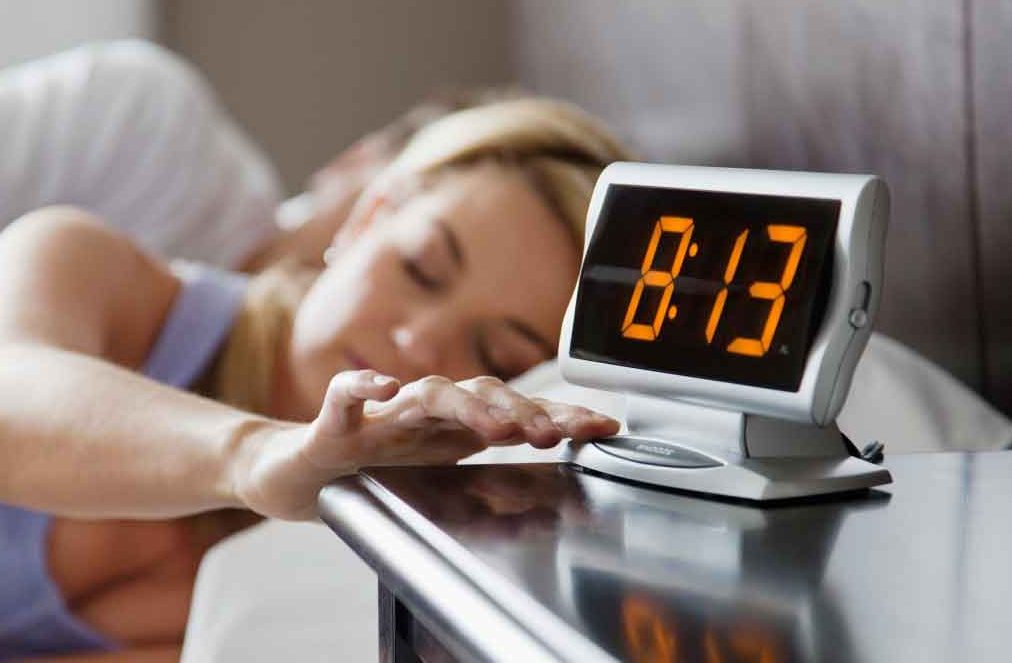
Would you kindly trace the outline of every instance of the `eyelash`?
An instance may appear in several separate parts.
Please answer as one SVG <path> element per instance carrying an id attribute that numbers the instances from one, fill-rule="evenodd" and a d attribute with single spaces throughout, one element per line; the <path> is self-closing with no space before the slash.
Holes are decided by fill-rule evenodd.
<path id="1" fill-rule="evenodd" d="M 416 262 L 410 259 L 404 258 L 402 261 L 402 266 L 411 279 L 424 289 L 431 292 L 435 292 L 441 289 L 442 284 L 426 275 L 420 268 Z"/>
<path id="2" fill-rule="evenodd" d="M 442 288 L 442 284 L 426 275 L 420 268 L 416 262 L 408 258 L 402 258 L 402 266 L 409 277 L 425 290 L 432 292 L 437 292 Z M 481 340 L 475 340 L 475 351 L 478 356 L 479 361 L 490 374 L 504 381 L 515 377 L 507 374 L 508 372 L 495 365 Z"/>
<path id="3" fill-rule="evenodd" d="M 489 374 L 504 381 L 510 380 L 513 376 L 507 375 L 506 371 L 501 369 L 494 364 L 491 359 L 484 344 L 481 340 L 475 340 L 475 349 L 480 362 L 487 370 Z"/>

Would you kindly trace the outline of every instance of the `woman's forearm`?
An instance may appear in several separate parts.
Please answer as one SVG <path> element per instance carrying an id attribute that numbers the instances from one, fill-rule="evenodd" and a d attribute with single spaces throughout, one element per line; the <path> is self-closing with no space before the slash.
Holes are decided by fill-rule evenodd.
<path id="1" fill-rule="evenodd" d="M 291 426 L 263 418 L 163 385 L 99 359 L 39 344 L 5 343 L 0 346 L 0 501 L 68 516 L 93 517 L 163 518 L 218 508 L 241 506 L 232 483 L 233 466 L 245 442 Z"/>
<path id="2" fill-rule="evenodd" d="M 490 444 L 512 444 L 525 439 L 546 448 L 566 437 L 581 439 L 616 434 L 619 422 L 576 406 L 526 399 L 495 378 L 484 376 L 457 383 L 433 375 L 405 385 L 372 370 L 342 371 L 331 380 L 317 418 L 305 425 L 262 418 L 157 383 L 100 359 L 39 344 L 8 342 L 0 345 L 0 501 L 65 515 L 83 517 L 164 518 L 225 507 L 245 507 L 272 518 L 307 519 L 315 516 L 318 491 L 331 479 L 370 465 L 454 462 Z M 377 404 L 366 412 L 366 402 Z"/>

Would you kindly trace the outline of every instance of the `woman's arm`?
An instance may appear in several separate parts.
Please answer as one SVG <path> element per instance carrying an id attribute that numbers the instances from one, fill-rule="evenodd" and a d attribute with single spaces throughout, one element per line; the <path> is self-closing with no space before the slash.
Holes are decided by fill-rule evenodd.
<path id="1" fill-rule="evenodd" d="M 129 370 L 142 363 L 179 286 L 165 267 L 144 255 L 129 242 L 75 210 L 47 209 L 19 220 L 0 237 L 0 501 L 76 516 L 166 517 L 238 504 L 229 484 L 227 465 L 249 432 L 271 425 L 268 420 L 162 385 Z"/>
<path id="2" fill-rule="evenodd" d="M 265 515 L 286 518 L 313 518 L 318 490 L 332 479 L 366 465 L 452 462 L 492 443 L 509 444 L 526 439 L 539 446 L 552 446 L 564 438 L 614 434 L 618 423 L 578 407 L 528 400 L 494 378 L 482 377 L 459 383 L 432 376 L 401 387 L 395 379 L 368 371 L 344 371 L 333 378 L 317 418 L 308 426 L 256 416 L 155 382 L 128 370 L 142 363 L 179 286 L 168 271 L 96 221 L 74 210 L 49 209 L 18 221 L 0 237 L 0 501 L 66 515 L 88 517 L 164 518 L 224 507 L 245 507 Z"/>

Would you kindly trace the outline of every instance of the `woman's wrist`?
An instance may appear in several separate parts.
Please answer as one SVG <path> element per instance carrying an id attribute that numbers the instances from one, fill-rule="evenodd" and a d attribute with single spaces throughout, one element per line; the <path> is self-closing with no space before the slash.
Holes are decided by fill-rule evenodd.
<path id="1" fill-rule="evenodd" d="M 227 499 L 227 505 L 249 509 L 266 516 L 288 519 L 307 519 L 315 517 L 317 492 L 329 481 L 337 477 L 354 471 L 350 464 L 331 467 L 321 467 L 303 453 L 313 434 L 313 425 L 266 419 L 252 419 L 239 426 L 226 461 L 225 481 L 222 487 Z"/>
<path id="2" fill-rule="evenodd" d="M 243 496 L 245 484 L 258 456 L 269 443 L 270 439 L 286 429 L 284 423 L 269 419 L 251 416 L 242 421 L 230 431 L 224 446 L 223 461 L 216 488 L 217 494 L 222 507 L 231 508 L 249 508 Z"/>

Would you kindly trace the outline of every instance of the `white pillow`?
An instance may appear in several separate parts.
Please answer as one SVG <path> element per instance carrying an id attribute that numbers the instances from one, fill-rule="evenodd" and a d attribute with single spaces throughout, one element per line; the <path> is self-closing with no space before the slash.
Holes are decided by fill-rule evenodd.
<path id="1" fill-rule="evenodd" d="M 893 453 L 1002 449 L 1012 443 L 1012 422 L 946 371 L 897 341 L 880 334 L 873 334 L 858 366 L 848 399 L 838 419 L 840 427 L 860 447 L 871 439 L 884 442 L 886 454 Z"/>
<path id="2" fill-rule="evenodd" d="M 164 258 L 182 258 L 235 268 L 252 251 L 279 232 L 273 216 L 281 198 L 280 180 L 268 158 L 225 112 L 203 74 L 176 54 L 149 42 L 127 40 L 87 44 L 68 51 L 0 71 L 0 144 L 4 148 L 0 166 L 0 228 L 17 217 L 45 205 L 70 204 L 90 210 L 152 252 Z"/>
<path id="3" fill-rule="evenodd" d="M 203 557 L 197 577 L 182 656 L 184 663 L 272 663 L 285 660 L 306 663 L 330 661 L 378 661 L 377 578 L 370 568 L 324 524 L 268 521 L 218 543 Z"/>

